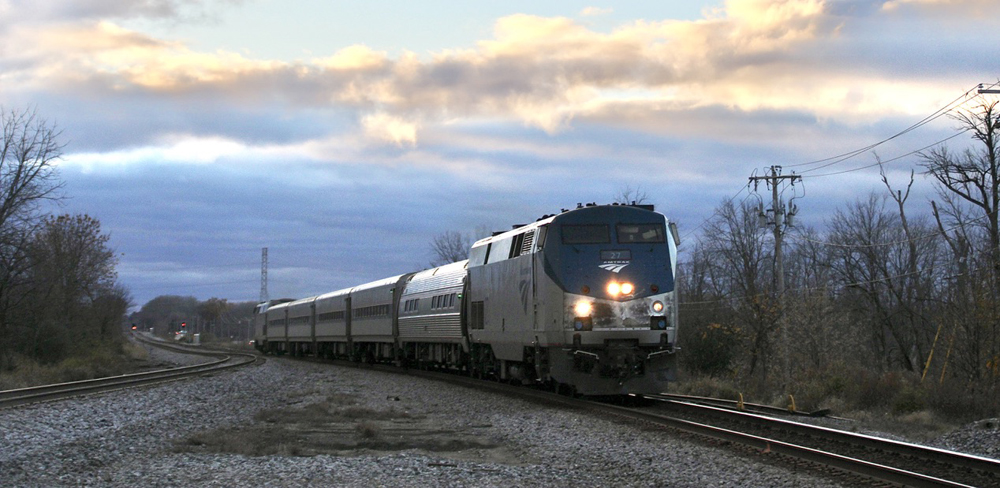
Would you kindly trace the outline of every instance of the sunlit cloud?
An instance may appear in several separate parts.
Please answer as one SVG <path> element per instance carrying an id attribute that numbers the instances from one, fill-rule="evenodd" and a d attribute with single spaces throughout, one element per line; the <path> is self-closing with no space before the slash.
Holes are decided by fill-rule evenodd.
<path id="1" fill-rule="evenodd" d="M 313 64 L 322 67 L 339 70 L 367 70 L 385 67 L 389 61 L 385 52 L 375 51 L 364 45 L 354 45 L 340 50 L 333 55 L 327 58 L 321 58 L 313 60 Z"/>
<path id="2" fill-rule="evenodd" d="M 941 5 L 945 0 L 893 0 L 876 9 L 856 9 L 820 0 L 729 0 L 697 21 L 639 20 L 606 33 L 595 31 L 571 18 L 517 14 L 497 19 L 492 38 L 481 40 L 472 48 L 443 51 L 424 59 L 409 51 L 395 57 L 360 44 L 344 47 L 329 56 L 294 62 L 255 59 L 236 52 L 197 52 L 181 42 L 154 38 L 107 21 L 61 22 L 35 29 L 15 28 L 1 39 L 6 47 L 0 65 L 0 81 L 8 91 L 40 90 L 49 87 L 75 92 L 124 92 L 143 97 L 170 96 L 178 111 L 195 110 L 199 99 L 209 93 L 214 102 L 236 107 L 263 107 L 275 101 L 302 109 L 342 109 L 354 112 L 359 131 L 370 141 L 408 149 L 418 146 L 421 129 L 460 120 L 492 119 L 520 123 L 554 135 L 572 128 L 578 120 L 600 120 L 606 124 L 635 126 L 635 120 L 655 120 L 658 112 L 682 115 L 691 108 L 715 107 L 738 111 L 770 111 L 803 113 L 855 123 L 888 114 L 926 113 L 940 106 L 942 92 L 951 93 L 959 81 L 942 72 L 913 77 L 883 76 L 879 58 L 859 59 L 857 33 L 869 31 L 870 23 L 855 27 L 867 15 L 872 23 L 893 16 L 899 5 Z M 626 104 L 636 117 L 614 119 Z M 589 7 L 582 15 L 606 14 L 609 10 Z M 967 7 L 983 4 L 978 0 L 958 2 Z"/>
<path id="3" fill-rule="evenodd" d="M 365 116 L 362 120 L 362 124 L 366 135 L 374 140 L 392 143 L 398 146 L 412 146 L 416 144 L 417 140 L 417 124 L 386 113 L 379 112 Z"/>
<path id="4" fill-rule="evenodd" d="M 116 165 L 120 166 L 148 162 L 166 162 L 192 164 L 206 164 L 213 163 L 224 157 L 232 157 L 250 154 L 253 149 L 242 142 L 218 137 L 202 137 L 186 135 L 170 135 L 163 138 L 163 144 L 105 152 L 69 153 L 62 158 L 60 165 L 76 165 L 85 168 L 91 168 L 96 165 Z"/>

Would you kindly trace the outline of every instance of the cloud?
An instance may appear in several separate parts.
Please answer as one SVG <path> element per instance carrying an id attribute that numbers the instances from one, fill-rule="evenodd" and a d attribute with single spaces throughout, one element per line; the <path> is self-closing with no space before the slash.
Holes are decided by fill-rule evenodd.
<path id="1" fill-rule="evenodd" d="M 350 46 L 339 51 L 330 57 L 326 58 L 314 59 L 313 64 L 330 69 L 350 71 L 351 70 L 369 70 L 383 68 L 389 61 L 384 51 L 377 52 L 364 45 L 359 45 Z"/>
<path id="2" fill-rule="evenodd" d="M 16 20 L 22 22 L 56 21 L 77 20 L 81 19 L 90 20 L 112 18 L 150 18 L 154 19 L 181 18 L 189 21 L 197 19 L 208 20 L 216 9 L 241 4 L 245 0 L 47 0 L 43 2 L 31 0 L 3 0 L 0 4 L 0 20 L 14 20 L 14 17 L 3 17 L 4 13 L 17 12 Z"/>
<path id="3" fill-rule="evenodd" d="M 603 8 L 590 6 L 583 9 L 580 13 L 580 15 L 585 17 L 602 16 L 611 14 L 615 10 L 612 8 Z"/>
<path id="4" fill-rule="evenodd" d="M 962 15 L 977 14 L 984 14 L 995 11 L 996 7 L 996 3 L 991 0 L 890 0 L 883 3 L 882 9 L 888 11 L 900 10 L 908 7 L 912 7 L 920 9 L 931 9 L 943 13 L 949 13 Z"/>
<path id="5" fill-rule="evenodd" d="M 943 104 L 941 93 L 969 83 L 964 70 L 927 70 L 925 62 L 907 62 L 953 46 L 937 45 L 913 51 L 914 40 L 902 36 L 913 13 L 901 14 L 899 6 L 937 6 L 932 0 L 888 2 L 875 9 L 865 3 L 812 0 L 730 0 L 698 21 L 634 21 L 607 33 L 597 32 L 570 18 L 517 14 L 497 19 L 492 37 L 465 49 L 442 51 L 424 59 L 409 51 L 395 57 L 360 44 L 344 47 L 329 56 L 292 62 L 258 59 L 230 51 L 199 52 L 178 41 L 159 39 L 124 28 L 110 20 L 50 23 L 43 27 L 13 27 L 1 38 L 0 89 L 9 94 L 40 92 L 81 95 L 92 99 L 169 100 L 169 111 L 184 120 L 198 120 L 207 105 L 216 117 L 232 114 L 232 120 L 211 131 L 235 124 L 249 111 L 269 112 L 279 105 L 286 113 L 343 113 L 369 141 L 380 141 L 402 148 L 415 148 L 422 130 L 461 121 L 492 120 L 525 124 L 551 135 L 564 132 L 587 120 L 636 128 L 636 120 L 652 121 L 644 129 L 657 132 L 652 120 L 686 116 L 699 107 L 721 107 L 724 111 L 804 114 L 858 123 L 888 114 L 927 113 Z M 202 4 L 180 0 L 171 2 L 132 2 L 113 9 L 114 14 L 169 12 Z M 162 117 L 149 121 L 150 130 L 191 132 L 191 127 L 177 127 L 176 118 Z M 960 6 L 952 16 L 971 15 L 982 1 L 948 2 Z M 82 4 L 86 12 L 103 12 L 114 3 L 94 2 Z M 958 46 L 945 62 L 969 62 Z M 881 21 L 903 20 L 879 29 Z M 980 20 L 978 25 L 997 25 L 994 20 Z M 71 3 L 58 3 L 61 12 Z M 280 127 L 278 118 L 267 125 Z"/>
<path id="6" fill-rule="evenodd" d="M 399 146 L 407 145 L 412 146 L 416 144 L 417 140 L 417 125 L 400 118 L 384 113 L 376 113 L 365 116 L 362 120 L 362 124 L 366 135 L 372 139 L 389 142 Z"/>

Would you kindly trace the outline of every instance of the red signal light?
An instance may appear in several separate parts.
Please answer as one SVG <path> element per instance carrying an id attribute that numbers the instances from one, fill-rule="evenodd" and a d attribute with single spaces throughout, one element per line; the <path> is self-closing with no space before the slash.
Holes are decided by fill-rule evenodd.
<path id="1" fill-rule="evenodd" d="M 186 327 L 186 322 L 182 322 L 181 325 L 182 328 Z"/>

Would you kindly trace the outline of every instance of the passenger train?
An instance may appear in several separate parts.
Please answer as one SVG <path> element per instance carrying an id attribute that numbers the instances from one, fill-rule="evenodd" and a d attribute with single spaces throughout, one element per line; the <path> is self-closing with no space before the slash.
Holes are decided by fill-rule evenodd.
<path id="1" fill-rule="evenodd" d="M 304 355 L 457 370 L 473 376 L 526 384 L 535 384 L 583 395 L 641 394 L 662 392 L 675 377 L 678 327 L 675 282 L 678 240 L 676 227 L 650 205 L 606 205 L 586 204 L 477 241 L 472 246 L 467 260 L 416 272 L 407 273 L 308 298 L 260 303 L 255 310 L 255 342 L 264 353 Z"/>

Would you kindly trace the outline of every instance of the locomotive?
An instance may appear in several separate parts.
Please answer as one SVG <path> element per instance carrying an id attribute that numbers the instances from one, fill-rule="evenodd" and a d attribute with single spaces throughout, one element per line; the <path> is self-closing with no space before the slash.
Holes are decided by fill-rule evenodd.
<path id="1" fill-rule="evenodd" d="M 262 352 L 389 363 L 401 366 L 450 369 L 479 377 L 524 384 L 535 384 L 581 395 L 648 394 L 662 392 L 675 377 L 678 327 L 675 276 L 678 240 L 676 227 L 650 205 L 586 204 L 474 242 L 466 260 L 416 272 L 407 273 L 308 298 L 260 303 L 254 311 L 255 343 Z"/>

